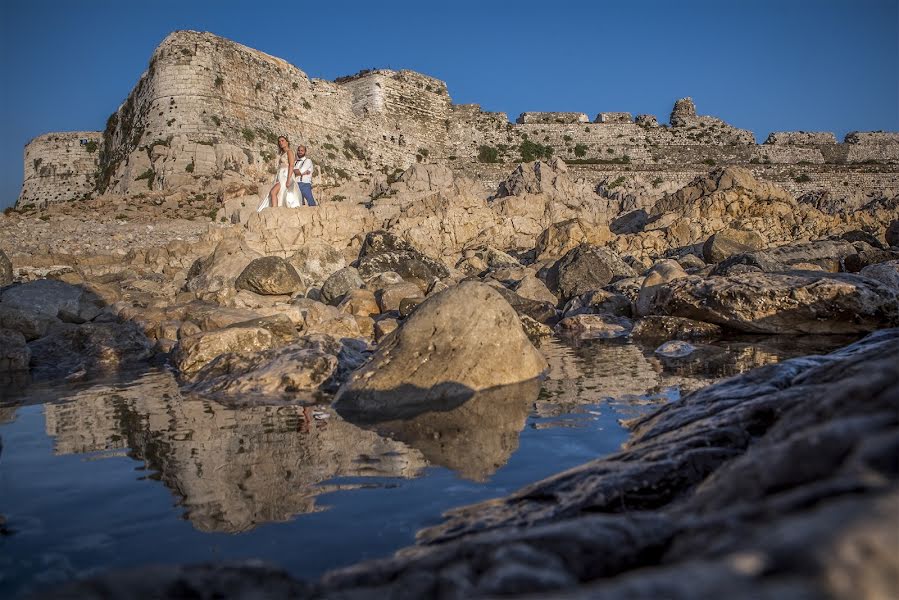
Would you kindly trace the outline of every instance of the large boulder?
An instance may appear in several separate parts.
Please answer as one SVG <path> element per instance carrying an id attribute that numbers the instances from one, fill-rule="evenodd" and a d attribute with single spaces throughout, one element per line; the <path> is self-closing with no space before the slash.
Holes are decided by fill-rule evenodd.
<path id="1" fill-rule="evenodd" d="M 704 260 L 708 263 L 718 263 L 735 254 L 749 252 L 763 248 L 765 241 L 759 234 L 753 231 L 727 228 L 710 236 L 703 246 L 702 250 Z"/>
<path id="2" fill-rule="evenodd" d="M 876 280 L 893 289 L 899 292 L 899 260 L 892 260 L 864 267 L 859 273 L 861 276 Z"/>
<path id="3" fill-rule="evenodd" d="M 727 275 L 733 273 L 754 271 L 775 272 L 803 266 L 813 265 L 829 272 L 840 272 L 845 259 L 857 253 L 856 248 L 849 242 L 842 240 L 819 240 L 810 242 L 790 244 L 764 250 L 735 254 L 720 262 L 712 272 L 716 275 Z"/>
<path id="4" fill-rule="evenodd" d="M 358 260 L 358 271 L 363 279 L 368 279 L 384 272 L 391 271 L 399 274 L 406 281 L 418 281 L 427 284 L 434 280 L 449 277 L 450 271 L 444 264 L 439 261 L 426 256 L 414 250 L 405 250 L 401 251 L 391 251 L 366 255 Z"/>
<path id="5" fill-rule="evenodd" d="M 636 276 L 635 271 L 614 253 L 605 248 L 600 248 L 586 244 L 582 244 L 573 249 L 551 266 L 540 271 L 547 285 L 562 301 L 567 301 L 573 297 L 592 291 L 600 289 L 615 278 Z"/>
<path id="6" fill-rule="evenodd" d="M 337 271 L 328 277 L 322 286 L 321 291 L 322 300 L 326 303 L 337 305 L 345 295 L 352 290 L 362 288 L 364 283 L 356 268 L 352 267 L 346 267 Z"/>
<path id="7" fill-rule="evenodd" d="M 542 280 L 533 275 L 528 274 L 516 283 L 513 288 L 516 294 L 524 298 L 541 302 L 545 302 L 554 305 L 558 304 L 558 300 L 547 287 Z"/>
<path id="8" fill-rule="evenodd" d="M 832 334 L 855 334 L 899 324 L 899 293 L 878 281 L 857 275 L 794 271 L 783 273 L 746 273 L 725 277 L 713 276 L 706 279 L 696 276 L 690 276 L 672 281 L 660 287 L 648 308 L 650 314 L 679 316 L 720 325 L 735 330 L 753 333 Z"/>
<path id="9" fill-rule="evenodd" d="M 525 335 L 516 313 L 493 288 L 477 282 L 465 282 L 429 298 L 423 302 L 401 327 L 384 339 L 370 362 L 352 375 L 350 379 L 339 391 L 335 400 L 335 408 L 348 418 L 373 421 L 411 416 L 424 411 L 451 408 L 470 398 L 475 392 L 541 377 L 547 368 L 547 362 Z"/>
<path id="10" fill-rule="evenodd" d="M 346 261 L 342 254 L 325 242 L 320 240 L 310 240 L 303 245 L 291 256 L 287 260 L 296 270 L 298 274 L 313 285 L 321 285 L 328 277 L 346 266 Z"/>
<path id="11" fill-rule="evenodd" d="M 0 286 L 8 285 L 14 281 L 12 264 L 10 260 L 2 249 L 0 249 Z"/>
<path id="12" fill-rule="evenodd" d="M 643 281 L 634 304 L 634 310 L 637 316 L 646 316 L 650 314 L 655 296 L 661 286 L 671 281 L 689 276 L 677 261 L 670 259 L 666 259 L 655 264 L 648 272 Z"/>
<path id="13" fill-rule="evenodd" d="M 236 289 L 248 291 L 263 295 L 289 295 L 304 289 L 306 284 L 290 263 L 278 256 L 268 256 L 255 259 L 247 265 L 235 281 Z"/>
<path id="14" fill-rule="evenodd" d="M 71 323 L 83 323 L 93 320 L 101 313 L 103 304 L 99 297 L 82 287 L 51 279 L 40 279 L 5 289 L 0 296 L 0 304 L 3 308 L 53 320 L 58 320 Z"/>
<path id="15" fill-rule="evenodd" d="M 223 239 L 209 256 L 197 260 L 190 268 L 184 288 L 188 291 L 203 294 L 227 293 L 233 290 L 236 279 L 253 260 L 262 256 L 257 252 L 253 251 L 241 238 L 232 238 Z"/>
<path id="16" fill-rule="evenodd" d="M 268 349 L 274 345 L 275 337 L 269 329 L 261 326 L 234 326 L 216 330 L 201 332 L 185 337 L 179 341 L 172 354 L 172 364 L 184 375 L 191 375 L 220 355 L 233 352 L 251 352 Z"/>

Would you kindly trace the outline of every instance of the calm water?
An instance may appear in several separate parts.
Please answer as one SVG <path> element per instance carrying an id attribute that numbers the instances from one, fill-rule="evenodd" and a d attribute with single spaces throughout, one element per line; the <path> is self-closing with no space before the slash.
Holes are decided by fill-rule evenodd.
<path id="1" fill-rule="evenodd" d="M 0 596 L 14 596 L 114 567 L 256 559 L 279 565 L 297 577 L 314 578 L 325 570 L 384 555 L 413 542 L 417 529 L 436 523 L 446 509 L 510 493 L 525 484 L 617 450 L 627 435 L 618 420 L 642 414 L 716 379 L 793 356 L 830 350 L 849 341 L 818 338 L 765 339 L 721 341 L 683 359 L 658 359 L 649 348 L 616 341 L 547 341 L 543 346 L 552 368 L 543 386 L 519 386 L 477 397 L 456 409 L 363 429 L 343 420 L 328 405 L 232 407 L 206 400 L 182 398 L 171 374 L 161 369 L 79 386 L 34 386 L 0 393 L 0 516 Z"/>

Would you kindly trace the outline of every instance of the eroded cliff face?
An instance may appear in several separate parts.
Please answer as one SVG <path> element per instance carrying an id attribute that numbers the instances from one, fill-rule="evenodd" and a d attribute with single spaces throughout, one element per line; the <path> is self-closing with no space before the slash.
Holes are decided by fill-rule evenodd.
<path id="1" fill-rule="evenodd" d="M 483 112 L 478 105 L 453 105 L 445 82 L 411 71 L 372 70 L 332 81 L 313 79 L 287 62 L 209 33 L 176 30 L 161 43 L 128 98 L 108 120 L 105 131 L 50 134 L 34 139 L 26 148 L 25 180 L 18 207 L 74 200 L 99 192 L 132 195 L 185 188 L 214 193 L 234 179 L 257 184 L 268 180 L 278 135 L 288 135 L 293 146 L 304 143 L 321 169 L 317 182 L 323 187 L 357 184 L 357 189 L 342 189 L 339 195 L 367 196 L 374 184 L 418 162 L 438 162 L 462 172 L 483 184 L 485 198 L 514 163 L 553 156 L 563 158 L 594 186 L 599 184 L 610 194 L 632 198 L 634 204 L 660 197 L 672 185 L 679 187 L 712 165 L 744 165 L 763 178 L 778 182 L 794 195 L 812 194 L 833 204 L 848 197 L 855 206 L 874 197 L 892 196 L 899 187 L 899 135 L 888 133 L 852 133 L 840 144 L 830 133 L 776 132 L 759 146 L 751 132 L 733 127 L 717 117 L 698 115 L 692 99 L 679 100 L 671 116 L 671 126 L 659 125 L 654 115 L 638 115 L 635 121 L 628 113 L 599 113 L 592 123 L 584 113 L 524 112 L 513 125 L 504 113 Z M 50 140 L 69 137 L 83 145 L 62 153 Z"/>

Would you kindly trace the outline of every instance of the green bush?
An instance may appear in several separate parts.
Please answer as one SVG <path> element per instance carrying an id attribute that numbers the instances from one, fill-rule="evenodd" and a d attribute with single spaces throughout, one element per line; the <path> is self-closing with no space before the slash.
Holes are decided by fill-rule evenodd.
<path id="1" fill-rule="evenodd" d="M 705 164 L 710 166 L 714 166 L 716 165 L 716 161 L 710 158 L 702 161 L 704 165 Z"/>
<path id="2" fill-rule="evenodd" d="M 135 181 L 142 180 L 146 179 L 148 183 L 148 189 L 152 189 L 152 186 L 155 179 L 155 171 L 152 169 L 148 169 L 134 179 Z"/>
<path id="3" fill-rule="evenodd" d="M 88 153 L 94 153 L 98 148 L 98 144 L 96 141 L 92 140 L 86 144 L 85 148 Z"/>
<path id="4" fill-rule="evenodd" d="M 582 157 L 586 156 L 587 150 L 587 146 L 584 144 L 577 144 L 574 149 L 574 153 L 576 157 Z"/>
<path id="5" fill-rule="evenodd" d="M 478 161 L 482 163 L 495 163 L 499 162 L 499 152 L 497 148 L 487 145 L 481 145 L 479 148 L 478 157 Z"/>
<path id="6" fill-rule="evenodd" d="M 572 136 L 566 134 L 566 135 L 563 136 L 563 140 L 566 142 L 569 142 L 573 140 Z"/>
<path id="7" fill-rule="evenodd" d="M 519 154 L 520 152 L 522 162 L 531 162 L 540 159 L 550 159 L 553 153 L 553 149 L 551 146 L 547 146 L 528 140 L 526 140 L 519 145 Z"/>
<path id="8" fill-rule="evenodd" d="M 807 174 L 804 173 L 796 177 L 794 177 L 794 181 L 797 183 L 806 183 L 811 181 L 813 179 Z"/>
<path id="9" fill-rule="evenodd" d="M 222 76 L 221 75 L 217 75 L 214 81 L 215 88 L 216 87 L 222 87 L 224 80 Z"/>
<path id="10" fill-rule="evenodd" d="M 193 173 L 195 168 L 195 163 L 193 159 L 190 163 L 185 166 L 185 171 L 189 173 Z"/>
<path id="11" fill-rule="evenodd" d="M 254 131 L 248 128 L 242 128 L 242 134 L 244 138 L 248 143 L 252 143 L 255 139 L 256 135 Z"/>

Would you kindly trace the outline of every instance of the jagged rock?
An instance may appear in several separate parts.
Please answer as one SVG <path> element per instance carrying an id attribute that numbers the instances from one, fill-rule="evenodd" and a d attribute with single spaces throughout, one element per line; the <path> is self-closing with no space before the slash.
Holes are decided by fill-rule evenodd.
<path id="1" fill-rule="evenodd" d="M 761 249 L 764 245 L 764 238 L 752 231 L 727 228 L 710 236 L 703 246 L 703 257 L 706 263 L 718 263 L 735 254 L 750 252 Z"/>
<path id="2" fill-rule="evenodd" d="M 402 417 L 459 404 L 480 390 L 520 382 L 539 377 L 547 367 L 545 359 L 533 346 L 523 331 L 516 312 L 489 286 L 473 282 L 465 282 L 425 300 L 396 332 L 385 338 L 369 363 L 351 375 L 350 379 L 338 392 L 334 405 L 341 414 L 353 419 L 378 420 Z"/>
<path id="3" fill-rule="evenodd" d="M 184 288 L 187 291 L 204 294 L 226 293 L 234 288 L 235 281 L 238 277 L 251 262 L 262 255 L 254 251 L 240 238 L 227 238 L 218 243 L 213 252 L 205 258 L 199 259 L 191 266 Z"/>
<path id="4" fill-rule="evenodd" d="M 599 339 L 625 337 L 629 334 L 633 326 L 633 322 L 629 318 L 603 314 L 580 314 L 563 318 L 556 326 L 556 330 L 563 334 L 574 335 L 581 338 L 590 339 Z"/>
<path id="5" fill-rule="evenodd" d="M 856 273 L 869 266 L 890 261 L 899 260 L 899 251 L 893 250 L 886 250 L 875 248 L 864 242 L 854 242 L 853 245 L 857 250 L 857 254 L 849 254 L 843 258 L 841 266 L 843 271 L 852 273 Z"/>
<path id="6" fill-rule="evenodd" d="M 622 294 L 605 290 L 597 290 L 572 298 L 565 306 L 563 310 L 563 317 L 568 317 L 580 314 L 593 314 L 602 313 L 619 316 L 630 317 L 632 313 L 631 300 Z"/>
<path id="7" fill-rule="evenodd" d="M 639 320 L 633 328 L 631 335 L 634 339 L 648 339 L 652 340 L 667 339 L 695 340 L 700 339 L 709 339 L 721 337 L 723 332 L 720 326 L 687 318 L 656 315 L 650 315 Z"/>
<path id="8" fill-rule="evenodd" d="M 541 302 L 546 302 L 554 305 L 558 304 L 558 300 L 541 280 L 535 276 L 529 274 L 524 277 L 512 288 L 516 294 L 524 298 Z"/>
<path id="9" fill-rule="evenodd" d="M 740 331 L 755 333 L 788 333 L 849 334 L 867 332 L 899 323 L 899 298 L 895 290 L 871 279 L 850 274 L 812 273 L 805 270 L 783 273 L 746 273 L 724 277 L 703 278 L 690 276 L 672 281 L 659 287 L 648 307 L 652 314 L 679 316 L 716 324 Z"/>
<path id="10" fill-rule="evenodd" d="M 252 352 L 271 348 L 275 341 L 275 336 L 268 329 L 258 326 L 251 326 L 245 327 L 234 326 L 216 330 L 201 332 L 184 338 L 179 341 L 172 354 L 172 364 L 184 375 L 191 375 L 220 355 L 228 353 Z"/>
<path id="11" fill-rule="evenodd" d="M 424 295 L 419 287 L 413 283 L 404 282 L 387 286 L 381 290 L 376 295 L 381 312 L 386 312 L 398 310 L 403 299 L 410 298 L 423 298 Z"/>
<path id="12" fill-rule="evenodd" d="M 695 254 L 690 253 L 677 258 L 677 262 L 681 265 L 682 268 L 688 271 L 704 269 L 707 265 L 704 260 Z"/>
<path id="13" fill-rule="evenodd" d="M 360 248 L 359 259 L 380 254 L 389 253 L 411 251 L 417 251 L 410 242 L 390 232 L 383 230 L 367 233 Z"/>
<path id="14" fill-rule="evenodd" d="M 654 350 L 654 353 L 665 358 L 681 358 L 689 355 L 696 351 L 696 347 L 684 341 L 676 340 L 666 342 Z"/>
<path id="15" fill-rule="evenodd" d="M 0 329 L 0 373 L 4 373 L 12 371 L 28 371 L 31 357 L 31 352 L 23 335 L 17 331 L 6 329 Z"/>
<path id="16" fill-rule="evenodd" d="M 369 316 L 379 314 L 381 311 L 378 304 L 375 293 L 367 289 L 360 288 L 348 291 L 336 308 L 340 311 L 355 316 Z"/>
<path id="17" fill-rule="evenodd" d="M 30 343 L 32 374 L 37 378 L 76 377 L 90 377 L 135 367 L 143 363 L 152 356 L 152 344 L 135 324 L 128 322 L 102 322 L 77 325 L 68 323 L 55 326 L 47 335 Z"/>
<path id="18" fill-rule="evenodd" d="M 861 230 L 851 230 L 840 235 L 838 238 L 851 243 L 861 241 L 877 249 L 883 250 L 887 249 L 886 247 L 878 237 L 868 232 Z"/>
<path id="19" fill-rule="evenodd" d="M 636 275 L 633 269 L 612 252 L 604 248 L 583 244 L 570 251 L 550 267 L 542 271 L 548 288 L 557 294 L 560 299 L 566 302 L 573 297 L 592 291 L 600 289 L 607 284 L 615 277 L 631 277 Z"/>
<path id="20" fill-rule="evenodd" d="M 269 256 L 256 259 L 249 263 L 237 278 L 235 282 L 236 289 L 246 290 L 263 295 L 289 295 L 305 289 L 306 284 L 289 262 L 277 256 Z"/>
<path id="21" fill-rule="evenodd" d="M 300 338 L 286 346 L 249 353 L 226 353 L 214 359 L 193 376 L 188 391 L 206 396 L 227 397 L 245 402 L 257 398 L 294 400 L 306 393 L 305 399 L 310 400 L 315 397 L 307 393 L 317 390 L 337 387 L 349 372 L 363 364 L 368 354 L 366 344 L 353 340 L 338 341 L 327 335 L 319 334 Z"/>
<path id="22" fill-rule="evenodd" d="M 24 310 L 16 309 L 6 306 L 0 301 L 0 327 L 17 332 L 23 335 L 27 341 L 31 341 L 44 336 L 48 331 L 52 325 L 59 323 L 59 321 L 55 316 Z"/>
<path id="23" fill-rule="evenodd" d="M 384 252 L 372 255 L 366 255 L 358 261 L 358 269 L 362 278 L 367 279 L 384 272 L 391 271 L 398 273 L 404 280 L 411 281 L 416 280 L 428 284 L 434 279 L 440 279 L 449 277 L 450 273 L 449 269 L 439 261 L 428 257 L 414 250 L 404 250 L 406 251 Z"/>
<path id="24" fill-rule="evenodd" d="M 612 234 L 608 226 L 592 224 L 583 219 L 575 218 L 551 225 L 541 233 L 537 240 L 536 247 L 537 260 L 557 259 L 563 256 L 571 250 L 583 243 L 595 246 L 603 246 L 612 239 Z"/>
<path id="25" fill-rule="evenodd" d="M 640 232 L 649 221 L 649 216 L 645 209 L 636 209 L 618 217 L 613 220 L 610 225 L 610 232 L 617 234 L 631 234 Z"/>
<path id="26" fill-rule="evenodd" d="M 358 271 L 353 267 L 345 267 L 329 276 L 322 286 L 321 291 L 321 296 L 323 301 L 329 304 L 337 304 L 349 291 L 363 287 L 364 283 Z"/>
<path id="27" fill-rule="evenodd" d="M 669 121 L 672 126 L 681 126 L 689 123 L 689 118 L 697 116 L 695 105 L 691 97 L 686 97 L 676 101 L 669 119 Z"/>
<path id="28" fill-rule="evenodd" d="M 519 315 L 520 322 L 525 333 L 532 342 L 537 343 L 543 338 L 552 336 L 553 332 L 553 329 L 547 325 L 536 320 L 526 315 Z"/>
<path id="29" fill-rule="evenodd" d="M 650 269 L 643 281 L 634 304 L 634 308 L 637 316 L 644 317 L 651 313 L 655 296 L 663 284 L 673 281 L 680 278 L 687 277 L 687 274 L 676 260 L 667 259 L 659 262 Z"/>
<path id="30" fill-rule="evenodd" d="M 889 287 L 899 292 L 899 260 L 893 260 L 867 266 L 861 269 L 858 275 L 876 280 Z"/>
<path id="31" fill-rule="evenodd" d="M 0 295 L 0 304 L 3 308 L 30 314 L 37 318 L 44 317 L 49 319 L 72 323 L 83 323 L 93 320 L 101 313 L 103 304 L 99 297 L 79 286 L 75 286 L 61 281 L 49 279 L 42 279 L 7 288 Z"/>
<path id="32" fill-rule="evenodd" d="M 291 256 L 287 260 L 296 270 L 298 274 L 312 285 L 320 286 L 329 276 L 347 266 L 344 257 L 334 248 L 322 240 L 309 240 Z"/>
<path id="33" fill-rule="evenodd" d="M 14 281 L 12 264 L 10 260 L 2 249 L 0 249 L 0 286 L 8 285 Z"/>
<path id="34" fill-rule="evenodd" d="M 885 240 L 887 244 L 892 247 L 899 247 L 899 219 L 890 222 L 885 232 Z"/>
<path id="35" fill-rule="evenodd" d="M 712 274 L 717 275 L 727 275 L 741 270 L 740 266 L 754 267 L 753 271 L 773 272 L 791 269 L 802 263 L 816 265 L 829 272 L 837 272 L 841 270 L 841 266 L 846 257 L 857 253 L 856 249 L 850 243 L 840 240 L 819 240 L 811 242 L 785 245 L 769 249 L 746 253 L 736 254 L 721 262 L 713 269 Z M 748 268 L 741 271 L 747 272 Z"/>

